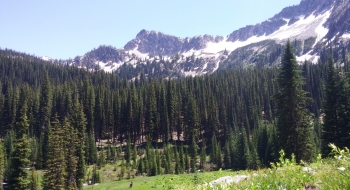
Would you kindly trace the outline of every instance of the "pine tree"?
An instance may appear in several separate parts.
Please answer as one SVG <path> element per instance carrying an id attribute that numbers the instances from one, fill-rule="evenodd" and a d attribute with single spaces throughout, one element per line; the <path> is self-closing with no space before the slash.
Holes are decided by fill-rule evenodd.
<path id="1" fill-rule="evenodd" d="M 76 153 L 76 155 L 78 158 L 77 168 L 76 175 L 76 185 L 78 189 L 82 189 L 83 185 L 83 181 L 85 176 L 85 164 L 86 156 L 85 158 L 86 140 L 86 127 L 87 123 L 85 115 L 83 109 L 84 111 L 82 104 L 76 98 L 72 112 L 70 115 L 70 120 L 71 126 L 73 126 L 77 131 L 78 145 Z"/>
<path id="2" fill-rule="evenodd" d="M 98 169 L 101 169 L 105 164 L 106 163 L 105 160 L 104 146 L 102 146 L 100 152 L 99 151 L 98 164 Z"/>
<path id="3" fill-rule="evenodd" d="M 206 162 L 206 148 L 204 139 L 202 139 L 201 149 L 200 158 L 200 169 L 204 170 L 202 169 L 204 169 L 204 165 Z"/>
<path id="4" fill-rule="evenodd" d="M 287 157 L 291 157 L 292 153 L 295 154 L 297 161 L 303 160 L 306 161 L 311 161 L 313 150 L 312 144 L 310 139 L 311 121 L 311 117 L 306 107 L 308 100 L 306 97 L 306 92 L 301 88 L 304 84 L 303 78 L 300 74 L 301 70 L 298 70 L 298 65 L 294 55 L 291 43 L 288 41 L 285 48 L 284 54 L 282 59 L 281 66 L 277 80 L 278 84 L 278 92 L 275 96 L 277 112 L 276 110 L 277 120 L 277 131 L 279 142 L 279 147 L 285 150 Z"/>
<path id="5" fill-rule="evenodd" d="M 212 163 L 217 164 L 217 157 L 218 159 L 217 155 L 218 151 L 217 149 L 218 149 L 217 145 L 218 145 L 216 138 L 216 135 L 213 135 L 211 142 L 211 147 L 210 160 Z"/>
<path id="6" fill-rule="evenodd" d="M 46 163 L 48 153 L 47 152 L 47 147 L 48 141 L 47 143 L 48 137 L 48 130 L 50 123 L 50 119 L 52 108 L 52 90 L 50 80 L 48 75 L 46 72 L 45 78 L 41 87 L 40 98 L 40 104 L 38 118 L 38 125 L 35 131 L 37 137 L 41 135 L 43 139 L 42 139 L 41 156 L 43 157 L 38 159 L 42 159 L 41 164 L 42 162 L 44 168 Z"/>
<path id="7" fill-rule="evenodd" d="M 38 159 L 39 146 L 38 141 L 36 138 L 37 137 L 32 137 L 30 140 L 30 147 L 31 151 L 30 158 L 31 163 L 36 163 Z"/>
<path id="8" fill-rule="evenodd" d="M 44 144 L 43 146 L 44 142 L 44 133 L 41 133 L 39 138 L 38 151 L 36 166 L 37 169 L 42 169 L 45 164 L 43 163 L 44 161 L 43 150 Z"/>
<path id="9" fill-rule="evenodd" d="M 192 140 L 190 148 L 191 164 L 190 163 L 192 171 L 193 172 L 197 171 L 196 170 L 196 166 L 197 152 L 198 147 L 196 141 L 195 142 L 195 138 L 192 134 Z"/>
<path id="10" fill-rule="evenodd" d="M 350 87 L 348 79 L 345 74 L 340 68 L 335 70 L 332 58 L 330 57 L 328 61 L 328 72 L 326 88 L 326 99 L 324 109 L 325 116 L 324 121 L 324 127 L 323 140 L 324 138 L 323 147 L 323 152 L 326 157 L 330 150 L 327 147 L 329 143 L 333 143 L 337 146 L 341 148 L 348 147 L 350 143 L 350 138 L 349 134 L 350 130 L 350 97 L 349 99 L 350 91 Z"/>
<path id="11" fill-rule="evenodd" d="M 28 189 L 33 190 L 38 190 L 39 188 L 39 181 L 37 173 L 34 167 L 33 167 L 31 172 L 30 181 L 30 188 Z"/>
<path id="12" fill-rule="evenodd" d="M 230 144 L 228 140 L 225 144 L 224 151 L 224 165 L 226 169 L 229 169 L 231 166 L 231 159 Z"/>
<path id="13" fill-rule="evenodd" d="M 11 157 L 11 168 L 12 170 L 10 174 L 9 183 L 9 188 L 12 189 L 25 189 L 29 188 L 30 181 L 29 178 L 28 174 L 27 169 L 30 165 L 30 161 L 29 158 L 30 154 L 29 141 L 26 134 L 28 129 L 29 129 L 29 123 L 27 117 L 27 106 L 25 102 L 21 110 L 21 116 L 20 120 L 16 125 L 17 128 L 16 139 L 14 146 L 14 150 Z"/>
<path id="14" fill-rule="evenodd" d="M 135 168 L 137 161 L 137 150 L 136 145 L 134 145 L 132 157 L 133 161 L 134 168 Z"/>
<path id="15" fill-rule="evenodd" d="M 131 152 L 132 154 L 131 149 L 130 135 L 128 135 L 127 143 L 126 148 L 125 155 L 125 159 L 128 165 L 130 164 L 131 158 Z"/>
<path id="16" fill-rule="evenodd" d="M 45 190 L 64 189 L 66 182 L 67 174 L 66 165 L 65 144 L 63 137 L 64 137 L 64 131 L 58 119 L 57 114 L 56 116 L 51 124 L 52 125 L 51 130 L 48 131 L 48 136 L 47 153 L 46 170 L 44 174 L 43 189 Z"/>
<path id="17" fill-rule="evenodd" d="M 91 179 L 92 183 L 93 184 L 100 183 L 101 181 L 100 174 L 96 165 L 93 166 L 92 177 L 92 181 Z"/>
<path id="18" fill-rule="evenodd" d="M 220 144 L 218 143 L 217 147 L 217 151 L 216 156 L 217 156 L 216 161 L 217 165 L 217 169 L 221 169 L 222 167 L 223 162 L 222 161 L 222 153 Z"/>
<path id="19" fill-rule="evenodd" d="M 78 140 L 77 129 L 73 128 L 69 123 L 67 118 L 65 118 L 63 122 L 64 133 L 65 135 L 63 140 L 64 140 L 65 145 L 66 159 L 67 175 L 65 189 L 70 189 L 68 190 L 77 189 L 77 178 L 76 180 L 78 162 L 77 149 L 79 145 L 78 144 Z"/>
<path id="20" fill-rule="evenodd" d="M 161 170 L 161 164 L 160 153 L 158 147 L 156 147 L 155 152 L 156 158 L 155 156 L 156 166 L 157 164 L 156 171 L 157 171 L 156 174 L 159 175 L 160 175 L 162 171 Z"/>
<path id="21" fill-rule="evenodd" d="M 338 112 L 339 112 L 338 108 L 339 104 L 338 105 L 339 87 L 339 77 L 337 77 L 336 71 L 334 67 L 334 63 L 332 57 L 329 57 L 327 65 L 327 80 L 325 88 L 325 94 L 326 94 L 324 106 L 324 114 L 325 114 L 324 118 L 322 138 L 322 152 L 324 156 L 328 156 L 331 150 L 328 146 L 329 143 L 335 143 L 338 131 Z"/>
<path id="22" fill-rule="evenodd" d="M 188 174 L 190 171 L 190 162 L 189 164 L 190 160 L 188 152 L 188 150 L 186 147 L 185 151 L 185 155 L 184 153 L 185 158 L 184 159 L 185 165 L 184 163 L 184 168 L 187 172 Z"/>
<path id="23" fill-rule="evenodd" d="M 14 148 L 15 134 L 13 130 L 9 131 L 8 131 L 4 139 L 4 155 L 5 159 L 4 164 L 4 179 L 7 180 L 9 179 L 12 169 L 11 160 L 11 156 L 13 153 Z"/>
<path id="24" fill-rule="evenodd" d="M 5 154 L 3 144 L 4 143 L 0 142 L 0 182 L 4 182 L 2 181 L 4 181 L 4 177 L 5 163 Z M 0 189 L 3 189 L 3 187 L 2 183 L 0 185 Z"/>
<path id="25" fill-rule="evenodd" d="M 87 154 L 87 160 L 89 164 L 96 164 L 98 160 L 97 161 L 98 156 L 97 155 L 97 149 L 95 141 L 94 134 L 95 133 L 91 132 L 90 133 L 88 136 L 88 148 L 86 152 Z"/>

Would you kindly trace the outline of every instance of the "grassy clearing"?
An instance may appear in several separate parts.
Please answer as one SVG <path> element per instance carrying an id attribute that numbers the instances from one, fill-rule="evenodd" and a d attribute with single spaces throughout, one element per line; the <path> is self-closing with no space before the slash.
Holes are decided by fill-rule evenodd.
<path id="1" fill-rule="evenodd" d="M 322 159 L 319 157 L 315 163 L 311 164 L 303 163 L 299 165 L 292 159 L 290 160 L 283 157 L 283 152 L 281 152 L 281 157 L 278 163 L 274 164 L 269 168 L 256 171 L 241 171 L 237 172 L 231 171 L 221 171 L 202 173 L 175 175 L 165 175 L 150 177 L 137 177 L 133 179 L 103 183 L 93 186 L 89 186 L 84 189 L 112 190 L 113 189 L 129 189 L 130 182 L 133 181 L 133 190 L 160 189 L 177 189 L 181 190 L 200 189 L 281 189 L 322 189 L 326 190 L 337 189 L 350 189 L 350 154 L 348 149 L 340 150 L 335 148 L 333 152 L 335 153 L 334 158 Z M 217 186 L 211 187 L 209 182 L 224 176 L 228 176 L 243 175 L 249 175 L 249 179 L 242 181 L 237 184 L 232 184 L 228 185 L 224 184 Z"/>
<path id="2" fill-rule="evenodd" d="M 243 171 L 239 172 L 227 171 L 216 171 L 214 172 L 200 173 L 192 174 L 170 175 L 164 175 L 149 177 L 137 177 L 133 179 L 117 181 L 113 182 L 103 183 L 86 187 L 85 189 L 97 189 L 106 190 L 119 189 L 121 190 L 126 189 L 130 189 L 129 187 L 131 180 L 133 183 L 133 188 L 131 189 L 137 190 L 160 189 L 186 189 L 191 188 L 189 189 L 195 188 L 200 185 L 205 183 L 203 182 L 208 181 L 214 180 L 220 177 L 231 175 L 243 174 L 247 174 L 250 172 Z"/>
<path id="3" fill-rule="evenodd" d="M 93 186 L 89 186 L 84 189 L 112 190 L 113 189 L 130 189 L 129 187 L 131 180 L 133 183 L 133 189 L 137 190 L 156 189 L 211 189 L 209 182 L 218 178 L 225 176 L 234 176 L 240 174 L 244 174 L 251 177 L 247 180 L 243 181 L 238 184 L 222 185 L 215 188 L 218 189 L 302 189 L 305 187 L 317 187 L 321 189 L 350 189 L 350 172 L 348 167 L 343 172 L 342 167 L 339 167 L 337 161 L 333 159 L 326 160 L 306 166 L 292 164 L 275 168 L 268 169 L 264 169 L 257 171 L 242 171 L 238 172 L 228 171 L 220 171 L 203 173 L 174 175 L 165 175 L 150 177 L 137 177 L 134 179 L 103 183 Z"/>

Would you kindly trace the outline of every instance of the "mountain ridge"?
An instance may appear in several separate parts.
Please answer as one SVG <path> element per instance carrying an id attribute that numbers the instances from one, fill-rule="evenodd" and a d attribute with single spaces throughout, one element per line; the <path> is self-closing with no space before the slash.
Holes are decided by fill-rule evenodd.
<path id="1" fill-rule="evenodd" d="M 101 46 L 81 56 L 76 57 L 70 64 L 91 69 L 100 69 L 110 72 L 124 72 L 120 70 L 123 65 L 129 69 L 145 69 L 145 65 L 149 63 L 160 64 L 167 60 L 171 66 L 167 73 L 176 73 L 181 76 L 186 76 L 190 75 L 195 76 L 214 72 L 223 65 L 229 65 L 228 60 L 232 60 L 232 56 L 237 54 L 240 48 L 254 44 L 258 44 L 265 47 L 250 47 L 257 50 L 252 51 L 242 59 L 235 58 L 235 64 L 239 63 L 241 67 L 247 65 L 253 65 L 257 55 L 263 53 L 267 56 L 273 52 L 266 52 L 265 49 L 270 49 L 271 44 L 268 40 L 272 40 L 276 43 L 272 46 L 279 44 L 283 44 L 288 40 L 299 41 L 295 44 L 299 44 L 297 58 L 299 62 L 308 61 L 316 63 L 319 57 L 320 47 L 325 45 L 328 41 L 333 41 L 335 37 L 345 42 L 349 41 L 350 37 L 350 25 L 345 23 L 349 21 L 350 7 L 350 2 L 343 0 L 302 0 L 300 4 L 287 7 L 283 9 L 272 17 L 262 22 L 255 25 L 248 25 L 232 32 L 225 36 L 200 35 L 200 36 L 182 38 L 151 30 L 151 31 L 143 29 L 131 40 L 122 48 L 118 49 L 111 46 Z M 273 62 L 265 63 L 265 66 L 277 64 L 278 60 Z M 229 66 L 228 68 L 237 68 Z"/>

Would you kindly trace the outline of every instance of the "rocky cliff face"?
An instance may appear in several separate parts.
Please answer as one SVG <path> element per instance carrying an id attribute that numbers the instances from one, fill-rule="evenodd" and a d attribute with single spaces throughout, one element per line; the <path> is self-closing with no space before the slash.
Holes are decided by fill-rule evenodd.
<path id="1" fill-rule="evenodd" d="M 192 50 L 190 49 L 196 50 L 205 49 L 207 42 L 218 42 L 224 39 L 220 36 L 215 37 L 208 35 L 198 36 L 191 38 L 180 38 L 173 36 L 164 34 L 160 32 L 148 31 L 143 29 L 137 34 L 136 38 L 127 43 L 124 47 L 125 51 L 129 51 L 137 49 L 140 52 L 144 54 L 160 55 L 165 56 L 170 56 L 174 55 L 178 53 L 182 53 Z"/>
<path id="2" fill-rule="evenodd" d="M 154 31 L 141 30 L 138 34 L 121 49 L 117 49 L 110 46 L 102 46 L 89 52 L 83 56 L 76 58 L 73 63 L 82 67 L 102 69 L 109 72 L 114 71 L 118 73 L 133 72 L 132 76 L 137 77 L 142 69 L 146 74 L 153 75 L 160 72 L 163 77 L 176 76 L 200 75 L 213 72 L 219 69 L 226 69 L 243 67 L 248 66 L 270 66 L 279 62 L 280 51 L 281 47 L 288 39 L 294 41 L 297 57 L 300 62 L 307 60 L 316 63 L 319 57 L 319 53 L 324 45 L 330 41 L 335 40 L 341 41 L 341 45 L 350 40 L 350 1 L 346 0 L 302 0 L 300 4 L 284 8 L 281 12 L 272 17 L 256 25 L 250 25 L 237 30 L 226 36 L 216 36 L 206 35 L 189 38 L 181 38 Z"/>

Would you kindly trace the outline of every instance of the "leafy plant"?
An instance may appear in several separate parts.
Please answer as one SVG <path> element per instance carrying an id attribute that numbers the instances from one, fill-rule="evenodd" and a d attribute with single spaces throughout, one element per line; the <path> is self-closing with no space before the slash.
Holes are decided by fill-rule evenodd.
<path id="1" fill-rule="evenodd" d="M 332 149 L 331 152 L 334 156 L 334 158 L 339 162 L 337 162 L 339 166 L 349 166 L 350 156 L 350 152 L 348 148 L 346 147 L 343 149 L 341 149 L 334 144 L 330 142 L 329 147 Z"/>
<path id="2" fill-rule="evenodd" d="M 285 153 L 283 149 L 282 148 L 279 152 L 280 156 L 279 158 L 279 162 L 274 163 L 270 163 L 271 167 L 275 169 L 279 168 L 280 167 L 295 165 L 296 165 L 295 155 L 293 154 L 292 153 L 292 157 L 291 159 L 285 158 Z"/>

